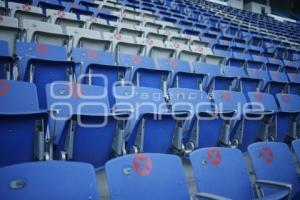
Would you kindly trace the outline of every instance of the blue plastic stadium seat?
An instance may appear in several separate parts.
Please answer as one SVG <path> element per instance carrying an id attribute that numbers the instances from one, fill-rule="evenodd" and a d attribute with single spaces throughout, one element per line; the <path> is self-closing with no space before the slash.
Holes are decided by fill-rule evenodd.
<path id="1" fill-rule="evenodd" d="M 80 15 L 92 16 L 93 14 L 93 12 L 88 10 L 87 7 L 78 3 L 70 1 L 60 1 L 61 5 L 65 8 L 65 11 L 73 13 L 75 13 L 78 19 L 79 19 Z"/>
<path id="2" fill-rule="evenodd" d="M 276 137 L 277 132 L 276 131 L 276 120 L 275 116 L 278 110 L 276 102 L 273 95 L 265 93 L 257 92 L 250 92 L 247 94 L 248 102 L 248 106 L 243 112 L 243 124 L 237 124 L 235 128 L 236 134 L 234 138 L 238 140 L 239 147 L 243 152 L 247 150 L 248 145 L 257 141 L 261 141 L 274 140 Z M 239 128 L 242 128 L 242 132 L 239 132 Z"/>
<path id="3" fill-rule="evenodd" d="M 153 200 L 153 199 L 160 200 L 172 199 L 173 200 L 189 200 L 190 198 L 188 188 L 181 161 L 178 156 L 159 154 L 136 154 L 132 155 L 128 155 L 111 160 L 105 164 L 105 168 L 111 200 L 119 199 L 128 200 L 136 199 Z"/>
<path id="4" fill-rule="evenodd" d="M 252 58 L 250 54 L 246 53 L 245 54 L 245 49 L 240 47 L 231 47 L 232 54 L 232 58 L 237 59 L 241 59 L 245 61 L 253 60 L 252 59 Z"/>
<path id="5" fill-rule="evenodd" d="M 285 73 L 284 72 L 274 71 L 269 71 L 270 81 L 269 79 L 269 84 L 267 90 L 270 93 L 274 95 L 276 95 L 278 93 L 287 93 L 288 91 L 288 79 Z"/>
<path id="6" fill-rule="evenodd" d="M 256 61 L 252 60 L 251 61 L 247 61 L 247 66 L 248 68 L 259 69 L 263 69 L 264 67 L 264 63 L 260 61 Z"/>
<path id="7" fill-rule="evenodd" d="M 281 65 L 276 64 L 267 62 L 266 65 L 266 69 L 270 71 L 280 71 L 281 69 Z"/>
<path id="8" fill-rule="evenodd" d="M 236 47 L 238 47 L 246 49 L 248 48 L 248 46 L 246 42 L 246 40 L 240 38 L 236 38 L 234 41 L 235 44 L 233 45 Z"/>
<path id="9" fill-rule="evenodd" d="M 300 95 L 300 74 L 298 73 L 287 73 L 287 75 L 289 79 L 289 93 L 292 94 Z"/>
<path id="10" fill-rule="evenodd" d="M 67 53 L 64 47 L 50 45 L 31 43 L 17 43 L 16 50 L 16 55 L 20 57 L 19 72 L 19 79 L 23 81 L 27 81 L 36 84 L 38 93 L 40 108 L 46 109 L 46 102 L 45 85 L 54 81 L 74 81 L 74 76 L 75 66 L 73 62 L 67 61 Z"/>
<path id="11" fill-rule="evenodd" d="M 268 63 L 268 58 L 264 56 L 259 55 L 251 54 L 252 58 L 253 61 L 260 62 L 264 64 Z"/>
<path id="12" fill-rule="evenodd" d="M 12 79 L 13 77 L 13 75 L 12 70 L 13 72 L 12 66 L 13 68 L 12 64 L 13 60 L 12 59 L 9 55 L 9 45 L 7 41 L 1 40 L 0 41 L 0 79 Z"/>
<path id="13" fill-rule="evenodd" d="M 18 164 L 0 168 L 0 174 L 1 178 L 0 183 L 2 190 L 0 194 L 0 199 L 43 199 L 47 200 L 56 199 L 72 200 L 91 199 L 98 199 L 99 196 L 96 179 L 96 175 L 92 166 L 88 164 L 72 162 L 50 161 L 46 161 L 44 162 L 35 162 Z"/>
<path id="14" fill-rule="evenodd" d="M 299 61 L 283 60 L 283 64 L 284 64 L 283 68 L 286 73 L 297 73 L 300 65 L 300 61 Z"/>
<path id="15" fill-rule="evenodd" d="M 262 195 L 261 199 L 281 199 L 288 196 L 290 192 L 288 188 L 280 187 L 280 185 L 274 184 L 259 184 L 263 182 L 259 180 L 255 182 L 255 187 L 252 187 L 249 174 L 246 163 L 240 150 L 236 149 L 217 147 L 210 147 L 197 150 L 191 153 L 190 156 L 191 163 L 195 177 L 196 184 L 198 193 L 203 194 L 204 198 L 202 199 L 224 199 L 222 198 L 238 200 L 238 199 L 251 200 L 255 199 L 253 188 L 258 188 L 260 189 L 268 186 L 272 187 L 278 186 L 278 191 L 268 195 Z M 216 197 L 208 198 L 204 195 L 216 195 Z M 230 182 L 223 183 L 226 180 L 230 180 Z"/>
<path id="16" fill-rule="evenodd" d="M 224 76 L 229 77 L 235 78 L 235 82 L 233 84 L 233 90 L 235 90 L 243 92 L 245 96 L 247 93 L 248 92 L 255 91 L 259 91 L 263 84 L 263 80 L 262 80 L 258 78 L 249 77 L 244 67 L 242 66 L 238 67 L 234 66 L 224 66 L 223 69 Z"/>
<path id="17" fill-rule="evenodd" d="M 39 7 L 41 7 L 42 8 L 44 13 L 46 13 L 46 9 L 47 9 L 64 10 L 65 8 L 61 3 L 59 0 L 50 0 L 52 1 L 44 0 L 33 0 L 33 5 Z"/>
<path id="18" fill-rule="evenodd" d="M 282 60 L 276 58 L 270 57 L 268 57 L 269 55 L 265 55 L 267 56 L 269 61 L 268 63 L 273 64 L 278 66 L 282 66 L 283 64 Z"/>
<path id="19" fill-rule="evenodd" d="M 179 112 L 170 112 L 164 100 L 164 94 L 160 89 L 152 88 L 129 86 L 120 86 L 115 88 L 116 102 L 114 110 L 118 111 L 127 110 L 131 111 L 132 113 L 126 125 L 126 132 L 124 136 L 125 137 L 126 147 L 127 151 L 132 152 L 161 153 L 171 153 L 173 150 L 172 144 L 173 136 L 177 133 L 177 129 L 179 122 L 182 118 L 186 117 L 187 113 Z M 176 119 L 180 118 L 180 120 Z"/>
<path id="20" fill-rule="evenodd" d="M 118 63 L 120 66 L 124 66 L 132 69 L 130 75 L 129 80 L 132 81 L 134 85 L 144 87 L 149 87 L 161 89 L 163 85 L 165 81 L 166 85 L 169 78 L 171 72 L 168 70 L 163 68 L 163 69 L 159 68 L 155 63 L 153 58 L 142 56 L 124 54 L 120 54 Z"/>
<path id="21" fill-rule="evenodd" d="M 195 73 L 204 74 L 208 75 L 204 78 L 203 84 L 206 92 L 210 93 L 214 90 L 229 90 L 233 88 L 234 86 L 234 81 L 237 77 L 226 77 L 222 72 L 222 68 L 223 67 L 212 64 L 196 62 L 195 63 L 194 61 L 193 66 Z"/>
<path id="22" fill-rule="evenodd" d="M 284 141 L 288 142 L 293 139 L 295 139 L 299 137 L 299 124 L 298 117 L 300 110 L 300 96 L 296 95 L 288 94 L 277 94 L 276 97 L 279 107 L 280 111 L 281 112 L 277 114 L 277 141 L 284 142 Z"/>
<path id="23" fill-rule="evenodd" d="M 169 81 L 170 88 L 171 87 L 185 88 L 196 89 L 203 89 L 204 80 L 206 75 L 198 73 L 194 73 L 193 69 L 192 68 L 187 61 L 172 59 L 160 59 L 158 60 L 159 66 L 159 68 L 164 70 L 171 71 L 172 71 L 172 76 Z"/>
<path id="24" fill-rule="evenodd" d="M 270 78 L 268 72 L 268 71 L 261 69 L 256 69 L 248 68 L 246 69 L 248 76 L 249 77 L 254 79 L 258 79 L 262 80 L 262 82 L 260 86 L 259 85 L 260 91 L 261 91 L 265 90 L 270 80 Z"/>
<path id="25" fill-rule="evenodd" d="M 116 21 L 120 18 L 119 17 L 113 14 L 109 9 L 103 8 L 102 9 L 98 9 L 94 10 L 94 12 L 93 16 L 97 17 L 110 21 Z"/>
<path id="26" fill-rule="evenodd" d="M 213 108 L 208 96 L 205 92 L 197 90 L 181 88 L 170 88 L 168 91 L 170 97 L 169 102 L 171 106 L 173 111 L 182 112 L 189 112 L 189 117 L 185 120 L 183 125 L 180 130 L 179 134 L 175 137 L 173 141 L 174 146 L 179 152 L 184 150 L 189 151 L 196 149 L 205 145 L 210 145 L 211 140 L 213 144 L 217 144 L 216 138 L 214 133 L 218 134 L 218 131 L 212 129 L 213 126 L 217 126 L 221 120 L 213 117 L 213 116 L 218 114 L 213 112 Z"/>
<path id="27" fill-rule="evenodd" d="M 228 59 L 228 57 L 229 59 L 232 55 L 229 49 L 229 46 L 227 45 L 215 44 L 212 48 L 212 49 L 214 53 L 214 55 L 220 56 L 225 58 L 226 62 Z"/>
<path id="28" fill-rule="evenodd" d="M 200 40 L 205 42 L 209 43 L 210 47 L 211 47 L 215 44 L 217 43 L 217 35 L 210 33 L 206 32 L 201 35 Z"/>
<path id="29" fill-rule="evenodd" d="M 113 95 L 113 88 L 116 83 L 127 80 L 126 75 L 128 68 L 124 66 L 120 66 L 116 65 L 116 62 L 112 53 L 108 52 L 94 50 L 90 49 L 80 48 L 74 48 L 72 52 L 72 59 L 79 67 L 76 68 L 77 82 L 93 85 L 101 86 L 107 88 L 109 102 L 111 106 L 116 102 Z"/>
<path id="30" fill-rule="evenodd" d="M 34 84 L 23 82 L 3 80 L 0 80 L 0 125 L 1 129 L 0 142 L 0 166 L 2 166 L 35 160 L 42 160 L 45 158 L 44 145 L 47 126 L 47 118 L 48 116 L 46 111 L 41 111 L 39 107 L 36 88 Z"/>
<path id="31" fill-rule="evenodd" d="M 243 53 L 242 55 L 238 55 L 238 58 L 236 58 L 236 54 L 234 57 L 229 57 L 227 62 L 227 66 L 228 65 L 241 68 L 245 66 L 246 62 L 243 57 L 244 57 Z"/>
<path id="32" fill-rule="evenodd" d="M 233 39 L 235 39 L 229 35 L 228 36 L 222 35 L 224 36 L 219 37 L 219 44 L 224 45 L 226 45 L 230 47 L 233 43 Z"/>
<path id="33" fill-rule="evenodd" d="M 246 102 L 245 97 L 241 98 L 241 93 L 239 92 L 223 90 L 214 90 L 212 93 L 213 105 L 213 109 L 211 113 L 204 115 L 205 119 L 210 119 L 208 120 L 200 120 L 203 124 L 198 127 L 200 132 L 199 143 L 199 147 L 207 147 L 220 145 L 231 146 L 230 137 L 232 128 L 234 124 L 240 121 L 242 113 L 241 114 L 241 109 Z M 209 133 L 209 136 L 205 135 L 201 135 L 201 133 Z"/>
<path id="34" fill-rule="evenodd" d="M 300 139 L 295 139 L 297 140 L 293 140 L 292 145 L 292 149 L 295 154 L 296 157 L 299 164 L 300 164 Z"/>
<path id="35" fill-rule="evenodd" d="M 289 184 L 292 186 L 292 199 L 299 199 L 300 191 L 300 183 L 299 176 L 296 171 L 295 164 L 292 158 L 291 152 L 286 144 L 278 142 L 260 142 L 250 145 L 248 148 L 248 152 L 254 171 L 256 179 L 267 180 Z M 274 189 L 263 189 L 263 193 L 267 195 L 273 193 Z"/>
<path id="36" fill-rule="evenodd" d="M 117 137 L 122 128 L 122 122 L 125 118 L 127 114 L 119 113 L 111 113 L 106 91 L 104 87 L 80 84 L 76 84 L 68 82 L 55 82 L 46 86 L 48 109 L 54 112 L 58 111 L 56 115 L 52 115 L 51 133 L 54 132 L 53 136 L 55 154 L 56 158 L 91 163 L 96 168 L 103 166 L 105 162 L 111 158 L 113 150 L 112 148 L 114 137 Z"/>

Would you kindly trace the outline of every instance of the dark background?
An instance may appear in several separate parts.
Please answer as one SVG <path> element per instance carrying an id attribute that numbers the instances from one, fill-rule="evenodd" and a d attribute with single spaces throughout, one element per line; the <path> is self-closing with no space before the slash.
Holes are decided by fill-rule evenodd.
<path id="1" fill-rule="evenodd" d="M 300 0 L 269 0 L 273 14 L 275 14 L 288 17 L 293 19 L 297 19 L 300 20 Z M 244 4 L 245 3 L 252 1 L 264 4 L 267 4 L 267 0 L 244 0 Z"/>

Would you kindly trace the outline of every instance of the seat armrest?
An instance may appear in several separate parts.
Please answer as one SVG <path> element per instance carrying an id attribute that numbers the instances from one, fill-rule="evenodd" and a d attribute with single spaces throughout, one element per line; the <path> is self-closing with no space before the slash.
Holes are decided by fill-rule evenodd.
<path id="1" fill-rule="evenodd" d="M 208 193 L 196 193 L 195 195 L 195 199 L 198 200 L 230 200 L 230 199 L 225 197 L 214 194 Z"/>
<path id="2" fill-rule="evenodd" d="M 286 190 L 291 191 L 292 189 L 292 185 L 290 184 L 274 181 L 266 180 L 256 180 L 255 184 L 260 187 L 268 187 L 276 189 Z"/>

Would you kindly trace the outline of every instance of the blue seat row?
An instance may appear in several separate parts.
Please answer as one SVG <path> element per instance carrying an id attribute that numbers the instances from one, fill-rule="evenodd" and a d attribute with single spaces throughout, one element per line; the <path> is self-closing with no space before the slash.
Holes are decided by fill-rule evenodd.
<path id="1" fill-rule="evenodd" d="M 251 165 L 254 171 L 256 179 L 253 185 L 250 180 L 250 175 L 243 154 L 237 149 L 217 147 L 204 148 L 192 152 L 189 158 L 193 171 L 194 180 L 197 188 L 195 195 L 189 193 L 188 185 L 182 163 L 179 157 L 172 155 L 148 153 L 127 155 L 108 161 L 105 166 L 105 171 L 107 179 L 110 199 L 150 199 L 176 199 L 180 200 L 193 198 L 198 199 L 213 199 L 224 200 L 231 199 L 235 200 L 242 199 L 299 199 L 300 183 L 295 164 L 292 159 L 292 155 L 287 145 L 283 143 L 267 142 L 252 143 L 248 148 L 248 153 Z M 23 198 L 28 199 L 41 198 L 45 199 L 62 198 L 67 200 L 72 199 L 99 199 L 99 194 L 94 171 L 90 165 L 75 162 L 47 161 L 43 162 L 27 163 L 0 168 L 1 179 L 0 184 L 3 189 L 0 194 L 0 198 L 9 199 Z M 299 158 L 299 139 L 293 143 L 296 154 Z"/>
<path id="2" fill-rule="evenodd" d="M 92 164 L 97 168 L 102 166 L 107 160 L 116 155 L 121 155 L 128 152 L 177 153 L 186 153 L 199 148 L 219 145 L 224 146 L 235 146 L 245 151 L 248 145 L 257 141 L 266 141 L 271 140 L 289 142 L 299 137 L 299 96 L 290 94 L 276 94 L 276 100 L 270 94 L 255 92 L 249 92 L 246 98 L 241 92 L 225 90 L 214 90 L 210 97 L 203 91 L 179 88 L 170 88 L 165 95 L 162 90 L 154 88 L 140 87 L 129 85 L 120 85 L 114 88 L 115 104 L 111 106 L 108 100 L 107 91 L 104 87 L 60 81 L 46 84 L 44 89 L 46 107 L 40 111 L 37 89 L 34 84 L 18 81 L 1 80 L 2 89 L 0 98 L 1 104 L 0 112 L 2 128 L 1 151 L 1 165 L 3 166 L 15 163 L 53 158 L 87 162 Z M 11 157 L 10 150 L 15 156 Z M 19 137 L 23 137 L 22 142 Z"/>

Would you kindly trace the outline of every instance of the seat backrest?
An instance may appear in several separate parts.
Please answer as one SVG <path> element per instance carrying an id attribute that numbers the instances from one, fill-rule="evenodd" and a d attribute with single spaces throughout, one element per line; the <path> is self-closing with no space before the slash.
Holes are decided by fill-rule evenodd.
<path id="1" fill-rule="evenodd" d="M 0 38 L 1 40 L 5 40 L 9 42 L 9 55 L 12 56 L 15 52 L 15 43 L 18 38 L 19 40 L 21 30 L 18 27 L 18 21 L 15 17 L 0 16 Z"/>
<path id="2" fill-rule="evenodd" d="M 48 110 L 55 111 L 58 113 L 51 113 L 51 117 L 49 121 L 49 126 L 50 130 L 54 132 L 54 143 L 58 144 L 66 122 L 71 118 L 71 116 L 76 114 L 81 115 L 95 115 L 105 113 L 109 113 L 110 109 L 108 100 L 107 96 L 107 92 L 105 88 L 98 86 L 70 83 L 72 82 L 58 81 L 46 85 L 47 105 Z"/>
<path id="3" fill-rule="evenodd" d="M 19 75 L 21 80 L 25 79 L 26 73 L 28 73 L 29 68 L 31 60 L 34 59 L 46 60 L 53 61 L 67 61 L 67 54 L 66 49 L 60 46 L 32 43 L 22 42 L 18 42 L 16 45 L 16 55 L 20 57 L 21 58 L 19 70 Z M 29 76 L 29 74 L 26 75 Z"/>
<path id="4" fill-rule="evenodd" d="M 3 56 L 9 56 L 9 45 L 8 41 L 4 40 L 0 40 L 0 47 L 1 45 L 0 51 L 0 55 Z"/>
<path id="5" fill-rule="evenodd" d="M 114 108 L 114 110 L 121 111 L 134 111 L 134 116 L 138 117 L 146 113 L 164 113 L 168 112 L 168 109 L 166 103 L 165 103 L 163 94 L 161 90 L 160 89 L 143 87 L 127 86 L 120 86 L 115 88 L 115 92 L 116 104 Z"/>
<path id="6" fill-rule="evenodd" d="M 179 72 L 193 73 L 193 70 L 187 61 L 182 60 L 172 59 L 160 58 L 162 59 L 158 59 L 159 68 L 163 70 L 173 71 L 174 75 L 178 73 Z"/>
<path id="7" fill-rule="evenodd" d="M 211 111 L 212 107 L 207 94 L 203 91 L 196 90 L 192 89 L 182 88 L 169 88 L 168 91 L 170 98 L 170 103 L 172 107 L 172 111 L 186 111 L 190 112 L 194 114 L 201 112 Z"/>
<path id="8" fill-rule="evenodd" d="M 275 82 L 284 83 L 288 83 L 288 79 L 285 73 L 277 71 L 269 71 L 270 80 Z"/>
<path id="9" fill-rule="evenodd" d="M 219 66 L 212 64 L 196 62 L 195 63 L 194 61 L 193 66 L 196 74 L 197 73 L 207 74 L 212 77 L 219 76 L 221 75 L 221 68 Z"/>
<path id="10" fill-rule="evenodd" d="M 229 148 L 213 147 L 205 148 L 194 151 L 190 154 L 190 158 L 193 169 L 194 174 L 197 187 L 197 192 L 202 193 L 209 193 L 222 196 L 227 198 L 234 199 L 253 199 L 254 196 L 252 191 L 249 173 L 247 169 L 246 163 L 240 150 L 236 149 Z M 224 185 L 224 180 L 231 180 Z"/>
<path id="11" fill-rule="evenodd" d="M 120 54 L 118 58 L 119 58 L 118 63 L 119 65 L 128 67 L 139 68 L 152 69 L 156 69 L 156 65 L 155 64 L 154 59 L 151 58 L 146 56 L 131 55 L 124 53 L 122 54 Z"/>
<path id="12" fill-rule="evenodd" d="M 251 105 L 251 109 L 255 109 L 253 110 L 259 109 L 263 109 L 263 111 L 270 111 L 277 112 L 278 110 L 278 108 L 275 100 L 273 95 L 271 94 L 259 92 L 248 92 L 248 96 L 249 102 Z M 264 107 L 261 107 L 262 106 Z"/>
<path id="13" fill-rule="evenodd" d="M 116 64 L 115 59 L 113 54 L 109 52 L 95 50 L 93 49 L 77 48 L 73 48 L 72 53 L 72 60 L 77 63 L 81 63 L 82 64 L 80 70 L 76 72 L 78 78 L 80 75 L 88 73 L 87 69 L 88 71 L 89 66 L 94 64 L 96 65 L 111 66 L 115 66 Z"/>
<path id="14" fill-rule="evenodd" d="M 12 79 L 13 76 L 11 62 L 12 61 L 10 56 L 9 55 L 9 45 L 8 41 L 2 40 L 0 40 L 0 79 Z"/>
<path id="15" fill-rule="evenodd" d="M 249 77 L 251 78 L 260 79 L 266 81 L 266 82 L 270 80 L 270 78 L 267 71 L 258 69 L 247 68 L 247 72 Z"/>
<path id="16" fill-rule="evenodd" d="M 144 54 L 144 44 L 136 43 L 134 37 L 127 35 L 121 34 L 117 32 L 113 33 L 103 32 L 105 33 L 101 33 L 104 35 L 112 41 L 113 47 L 113 51 L 117 56 L 120 54 L 125 53 L 133 55 L 142 55 L 143 52 Z"/>
<path id="17" fill-rule="evenodd" d="M 222 90 L 216 90 L 212 92 L 215 108 L 219 111 L 235 111 L 240 115 L 244 111 L 244 107 L 247 101 L 246 100 L 245 96 L 241 92 Z"/>
<path id="18" fill-rule="evenodd" d="M 188 200 L 190 199 L 181 161 L 177 156 L 160 154 L 130 154 L 132 155 L 123 156 L 112 160 L 106 163 L 105 170 L 107 176 L 109 189 L 112 199 L 119 198 L 126 200 L 133 199 L 141 199 L 150 200 L 154 199 L 159 200 L 171 199 L 176 200 Z M 125 184 L 119 184 L 121 183 L 127 183 Z"/>
<path id="19" fill-rule="evenodd" d="M 86 22 L 86 28 L 89 29 L 94 30 L 100 32 L 113 32 L 118 28 L 113 26 L 109 24 L 108 24 L 106 20 L 102 19 L 92 16 L 80 15 L 80 19 Z"/>
<path id="20" fill-rule="evenodd" d="M 300 106 L 299 101 L 300 103 L 300 97 L 298 95 L 290 94 L 276 94 L 276 98 L 279 104 L 280 110 L 282 112 L 300 112 Z"/>
<path id="21" fill-rule="evenodd" d="M 289 79 L 290 82 L 293 83 L 300 84 L 300 74 L 298 73 L 287 73 L 287 75 Z"/>
<path id="22" fill-rule="evenodd" d="M 295 154 L 299 164 L 300 162 L 300 139 L 297 139 L 293 141 L 292 144 L 292 148 Z"/>
<path id="23" fill-rule="evenodd" d="M 39 21 L 46 21 L 46 17 L 43 13 L 43 12 L 42 8 L 37 7 L 25 4 L 17 3 L 13 2 L 9 2 L 8 5 L 9 10 L 10 8 L 10 16 L 16 17 L 18 19 L 20 28 L 23 28 L 23 20 L 26 19 L 34 20 Z"/>
<path id="24" fill-rule="evenodd" d="M 68 40 L 68 36 L 64 35 L 63 31 L 61 26 L 54 24 L 43 22 L 33 20 L 25 19 L 23 21 L 23 26 L 26 30 L 26 42 L 34 42 L 48 44 L 53 45 L 64 46 L 67 44 Z"/>
<path id="25" fill-rule="evenodd" d="M 80 28 L 71 27 L 67 27 L 66 30 L 67 34 L 73 36 L 73 48 L 82 48 L 93 49 L 103 51 L 110 51 L 111 49 L 111 45 L 112 41 L 111 41 L 104 39 L 98 31 L 96 31 Z"/>
<path id="26" fill-rule="evenodd" d="M 80 28 L 84 27 L 85 23 L 84 21 L 80 20 L 78 20 L 76 14 L 59 10 L 49 9 L 47 9 L 46 12 L 47 16 L 50 18 L 50 22 L 54 24 L 57 24 L 63 27 L 63 31 L 66 32 L 65 30 L 68 26 L 72 27 L 76 27 Z"/>
<path id="27" fill-rule="evenodd" d="M 36 85 L 25 82 L 17 81 L 0 80 L 1 89 L 0 98 L 0 129 L 1 133 L 0 138 L 0 166 L 4 166 L 24 162 L 28 162 L 37 159 L 43 159 L 43 150 L 34 145 L 41 145 L 37 139 L 37 132 L 41 135 L 43 135 L 45 130 L 46 120 L 42 121 L 48 115 L 40 113 Z M 41 150 L 39 155 L 37 150 Z M 40 128 L 36 128 L 38 124 Z"/>
<path id="28" fill-rule="evenodd" d="M 5 114 L 5 113 L 9 114 L 34 113 L 39 112 L 38 100 L 37 96 L 36 87 L 34 84 L 27 83 L 27 82 L 3 80 L 0 80 L 1 86 L 1 90 L 0 99 L 1 103 L 0 106 L 0 110 L 1 114 Z M 21 97 L 22 101 L 19 101 Z"/>
<path id="29" fill-rule="evenodd" d="M 279 142 L 258 142 L 248 146 L 248 153 L 257 180 L 267 180 L 281 182 L 289 184 L 292 184 L 293 188 L 292 195 L 295 195 L 298 191 L 299 193 L 300 183 L 296 170 L 294 161 L 293 161 L 291 153 L 288 146 L 286 144 Z M 269 189 L 263 190 L 265 194 L 268 194 L 273 190 Z"/>
<path id="30" fill-rule="evenodd" d="M 160 58 L 170 58 L 174 56 L 175 54 L 175 50 L 173 49 L 166 48 L 164 42 L 163 42 L 159 40 L 147 38 L 136 38 L 137 43 L 140 44 L 144 45 L 146 48 L 146 56 L 149 56 L 153 58 L 159 59 Z"/>
<path id="31" fill-rule="evenodd" d="M 0 175 L 2 178 L 0 181 L 0 185 L 3 189 L 0 195 L 0 199 L 35 199 L 35 198 L 48 200 L 55 199 L 76 200 L 89 198 L 90 199 L 98 199 L 99 196 L 94 168 L 88 164 L 72 162 L 50 161 L 44 162 L 34 162 L 8 166 L 0 169 Z"/>
<path id="32" fill-rule="evenodd" d="M 280 59 L 274 58 L 268 58 L 269 62 L 269 63 L 274 64 L 281 66 L 283 65 L 282 61 Z"/>
<path id="33" fill-rule="evenodd" d="M 245 69 L 241 67 L 240 67 L 224 66 L 222 69 L 225 76 L 230 77 L 247 77 Z"/>

